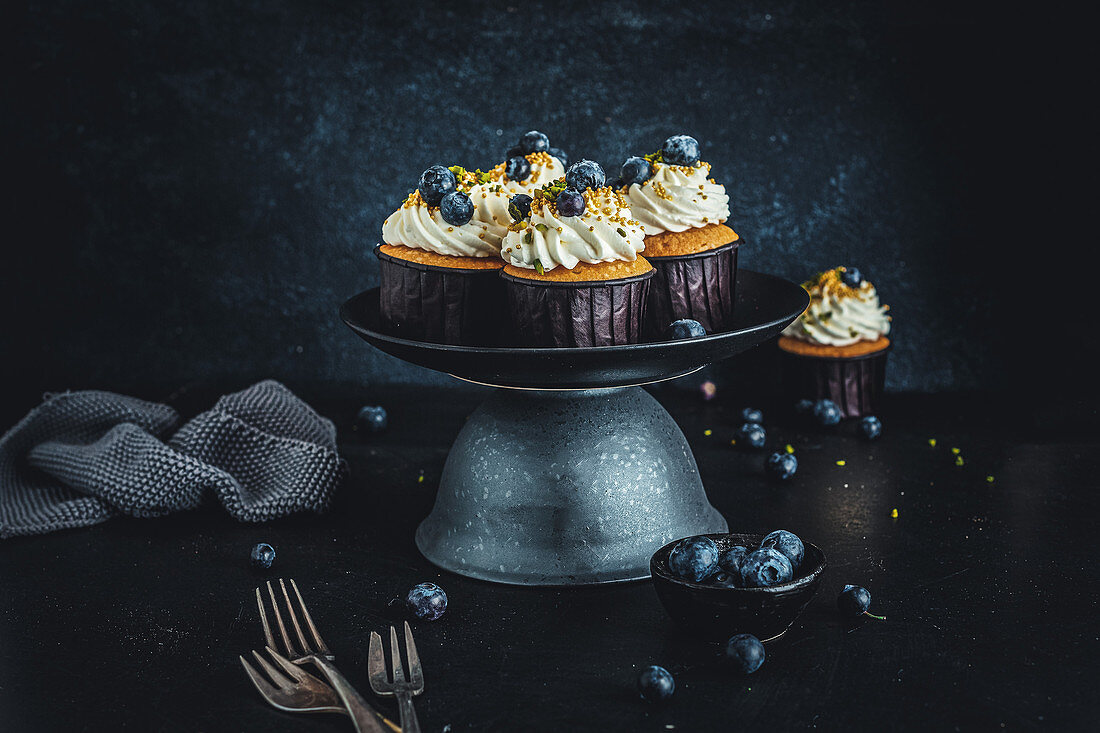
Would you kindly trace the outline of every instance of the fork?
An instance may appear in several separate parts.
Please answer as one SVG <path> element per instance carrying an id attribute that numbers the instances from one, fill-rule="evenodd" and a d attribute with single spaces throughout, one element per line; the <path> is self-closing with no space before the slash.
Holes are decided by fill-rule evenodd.
<path id="1" fill-rule="evenodd" d="M 243 656 L 239 656 L 239 660 L 254 685 L 268 703 L 277 708 L 288 712 L 331 713 L 348 714 L 339 697 L 332 688 L 300 667 L 292 663 L 269 647 L 267 651 L 274 661 L 282 668 L 281 672 L 264 659 L 257 651 L 252 651 L 253 656 L 276 686 L 267 681 Z"/>
<path id="2" fill-rule="evenodd" d="M 265 583 L 284 650 L 296 666 L 309 662 L 324 675 L 353 721 L 358 733 L 387 733 L 381 721 L 389 722 L 375 711 L 334 666 L 333 662 L 335 658 L 323 641 L 306 607 L 294 580 L 289 580 L 310 638 L 304 633 L 284 581 L 279 579 L 279 584 L 285 604 L 300 650 L 294 646 L 287 631 L 271 581 Z M 268 619 L 261 591 L 258 587 L 256 593 L 260 615 L 269 653 L 274 655 L 277 644 Z"/>
<path id="3" fill-rule="evenodd" d="M 392 682 L 388 679 L 380 634 L 371 631 L 368 655 L 368 671 L 371 688 L 379 695 L 394 695 L 398 703 L 402 733 L 420 733 L 420 728 L 411 697 L 420 694 L 424 688 L 424 679 L 421 665 L 410 627 L 406 620 L 404 627 L 406 650 L 409 666 L 409 679 L 406 681 L 401 659 L 397 633 L 394 627 L 390 626 L 390 640 L 393 675 Z"/>

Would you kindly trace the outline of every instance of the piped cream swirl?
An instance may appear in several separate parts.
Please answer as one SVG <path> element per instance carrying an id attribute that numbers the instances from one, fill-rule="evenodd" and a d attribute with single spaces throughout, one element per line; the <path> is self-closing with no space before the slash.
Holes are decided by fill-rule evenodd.
<path id="1" fill-rule="evenodd" d="M 725 222 L 729 217 L 728 197 L 723 186 L 708 179 L 711 166 L 707 163 L 701 162 L 693 166 L 681 166 L 658 163 L 652 163 L 653 174 L 648 180 L 640 184 L 632 184 L 626 190 L 626 200 L 633 217 L 643 225 L 647 236 L 665 231 L 679 232 Z"/>
<path id="2" fill-rule="evenodd" d="M 887 313 L 889 306 L 880 305 L 877 291 L 871 283 L 864 280 L 858 288 L 849 287 L 840 279 L 841 269 L 837 268 L 820 274 L 802 285 L 810 295 L 810 306 L 783 331 L 783 335 L 813 343 L 831 346 L 846 346 L 862 341 L 874 341 L 889 333 L 891 324 Z"/>
<path id="3" fill-rule="evenodd" d="M 546 152 L 530 153 L 525 156 L 530 166 L 530 173 L 522 182 L 509 179 L 505 174 L 506 163 L 500 163 L 488 173 L 493 182 L 502 184 L 505 189 L 513 193 L 527 193 L 563 176 L 565 172 L 565 168 L 560 160 Z"/>
<path id="4" fill-rule="evenodd" d="M 644 234 L 638 221 L 633 219 L 621 193 L 609 187 L 584 191 L 586 204 L 585 211 L 581 216 L 560 216 L 554 204 L 540 199 L 534 200 L 530 218 L 521 229 L 509 231 L 504 238 L 501 255 L 509 263 L 521 268 L 537 269 L 536 261 L 546 271 L 561 266 L 572 270 L 579 262 L 594 263 L 617 261 L 634 261 L 644 247 Z"/>

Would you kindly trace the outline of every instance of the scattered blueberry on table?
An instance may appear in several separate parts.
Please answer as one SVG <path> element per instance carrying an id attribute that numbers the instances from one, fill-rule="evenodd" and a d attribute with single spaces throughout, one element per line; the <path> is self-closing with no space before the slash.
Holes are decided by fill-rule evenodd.
<path id="1" fill-rule="evenodd" d="M 841 279 L 844 284 L 854 288 L 858 288 L 862 285 L 863 279 L 861 272 L 858 268 L 850 267 L 843 267 L 841 270 Z"/>
<path id="2" fill-rule="evenodd" d="M 676 576 L 684 579 L 700 582 L 714 573 L 718 567 L 719 551 L 714 541 L 704 536 L 696 536 L 682 539 L 671 551 L 668 561 L 670 570 Z"/>
<path id="3" fill-rule="evenodd" d="M 879 418 L 872 416 L 868 416 L 861 419 L 858 426 L 859 433 L 865 440 L 874 440 L 878 438 L 882 431 L 882 424 Z"/>
<path id="4" fill-rule="evenodd" d="M 445 195 L 456 190 L 457 186 L 457 180 L 454 173 L 442 165 L 435 165 L 425 170 L 419 180 L 418 187 L 421 197 L 428 206 L 438 206 Z"/>
<path id="5" fill-rule="evenodd" d="M 573 190 L 566 189 L 559 194 L 556 200 L 556 205 L 559 215 L 568 217 L 581 215 L 585 212 L 586 206 L 586 202 L 582 194 Z"/>
<path id="6" fill-rule="evenodd" d="M 270 544 L 264 543 L 258 543 L 252 548 L 250 556 L 250 563 L 252 567 L 265 570 L 271 568 L 276 556 L 275 550 Z"/>
<path id="7" fill-rule="evenodd" d="M 744 407 L 741 412 L 741 418 L 744 422 L 762 424 L 764 423 L 764 413 L 759 409 L 751 407 Z"/>
<path id="8" fill-rule="evenodd" d="M 474 212 L 474 205 L 468 195 L 461 192 L 455 191 L 444 196 L 440 203 L 440 212 L 443 219 L 451 225 L 460 226 L 467 224 L 471 219 Z"/>
<path id="9" fill-rule="evenodd" d="M 741 580 L 745 587 L 768 587 L 787 582 L 793 578 L 793 568 L 789 559 L 776 549 L 767 547 L 755 550 L 746 555 L 740 565 Z"/>
<path id="10" fill-rule="evenodd" d="M 670 340 L 685 339 L 701 337 L 706 335 L 706 330 L 699 322 L 692 319 L 680 319 L 669 324 L 667 331 L 667 335 Z"/>
<path id="11" fill-rule="evenodd" d="M 814 403 L 812 400 L 806 399 L 800 399 L 795 404 L 794 409 L 796 414 L 805 415 L 812 414 Z"/>
<path id="12" fill-rule="evenodd" d="M 620 174 L 622 181 L 624 185 L 640 184 L 649 179 L 652 174 L 652 169 L 649 161 L 641 157 L 634 156 L 627 159 L 622 166 Z"/>
<path id="13" fill-rule="evenodd" d="M 676 135 L 667 138 L 661 150 L 661 157 L 664 162 L 673 165 L 692 166 L 699 161 L 701 153 L 698 141 L 693 137 L 686 135 Z"/>
<path id="14" fill-rule="evenodd" d="M 798 569 L 802 562 L 805 550 L 804 545 L 800 538 L 793 533 L 786 530 L 775 530 L 767 535 L 761 542 L 760 547 L 775 549 L 786 557 L 790 562 L 794 570 Z"/>
<path id="15" fill-rule="evenodd" d="M 444 590 L 434 583 L 426 582 L 414 586 L 408 593 L 406 599 L 406 606 L 419 619 L 431 621 L 439 619 L 447 609 L 448 599 Z"/>
<path id="16" fill-rule="evenodd" d="M 731 637 L 725 645 L 725 657 L 727 661 L 734 670 L 745 675 L 751 674 L 758 670 L 765 660 L 765 652 L 763 644 L 754 636 L 750 634 L 738 634 Z"/>
<path id="17" fill-rule="evenodd" d="M 531 171 L 530 164 L 524 156 L 517 156 L 507 160 L 505 167 L 505 174 L 509 180 L 516 181 L 525 181 L 529 176 Z"/>
<path id="18" fill-rule="evenodd" d="M 549 139 L 547 135 L 538 131 L 532 130 L 522 135 L 519 142 L 519 146 L 524 154 L 528 154 L 538 152 L 545 152 L 549 150 Z"/>
<path id="19" fill-rule="evenodd" d="M 869 613 L 871 598 L 870 592 L 863 587 L 847 584 L 839 595 L 837 601 L 838 608 L 845 617 L 855 618 L 862 614 L 885 622 L 886 617 Z"/>
<path id="20" fill-rule="evenodd" d="M 766 432 L 762 425 L 754 422 L 746 422 L 739 427 L 737 431 L 737 438 L 740 443 L 754 449 L 760 449 L 764 448 L 766 441 Z"/>
<path id="21" fill-rule="evenodd" d="M 797 458 L 792 454 L 786 451 L 773 453 L 768 457 L 765 463 L 765 471 L 768 476 L 777 480 L 788 480 L 794 476 L 797 471 L 798 463 Z"/>
<path id="22" fill-rule="evenodd" d="M 384 430 L 388 424 L 388 416 L 386 410 L 380 406 L 368 406 L 361 407 L 356 419 L 356 423 L 361 426 L 372 432 L 378 432 Z"/>
<path id="23" fill-rule="evenodd" d="M 675 691 L 675 682 L 673 676 L 664 668 L 656 665 L 652 665 L 644 669 L 640 674 L 637 681 L 637 688 L 641 697 L 648 702 L 658 702 L 669 699 Z"/>
<path id="24" fill-rule="evenodd" d="M 833 400 L 823 399 L 815 403 L 813 407 L 813 415 L 816 421 L 821 425 L 826 427 L 836 425 L 842 420 L 842 414 L 839 407 Z"/>
<path id="25" fill-rule="evenodd" d="M 720 554 L 718 562 L 720 568 L 727 573 L 738 578 L 740 577 L 740 564 L 748 553 L 748 547 L 738 545 L 731 547 Z"/>
<path id="26" fill-rule="evenodd" d="M 565 175 L 566 182 L 569 187 L 577 191 L 583 191 L 590 188 L 599 188 L 605 185 L 606 180 L 604 171 L 598 163 L 585 159 L 572 163 L 567 169 Z"/>

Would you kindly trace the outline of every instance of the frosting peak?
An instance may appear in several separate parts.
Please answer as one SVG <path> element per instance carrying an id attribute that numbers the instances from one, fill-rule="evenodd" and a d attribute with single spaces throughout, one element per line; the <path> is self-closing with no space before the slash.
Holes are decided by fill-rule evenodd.
<path id="1" fill-rule="evenodd" d="M 729 218 L 728 196 L 724 187 L 708 177 L 710 173 L 710 163 L 701 162 L 691 165 L 674 165 L 650 160 L 652 175 L 642 183 L 633 183 L 626 188 L 626 200 L 633 215 L 643 225 L 647 236 L 665 231 L 681 232 L 691 228 L 699 228 L 724 222 Z"/>
<path id="2" fill-rule="evenodd" d="M 810 294 L 810 303 L 805 312 L 783 331 L 783 335 L 817 344 L 832 346 L 847 346 L 864 340 L 872 342 L 889 333 L 891 317 L 886 314 L 890 306 L 880 305 L 876 288 L 868 281 L 862 280 L 857 288 L 850 286 L 841 279 L 843 268 L 837 268 L 820 273 L 801 285 Z"/>

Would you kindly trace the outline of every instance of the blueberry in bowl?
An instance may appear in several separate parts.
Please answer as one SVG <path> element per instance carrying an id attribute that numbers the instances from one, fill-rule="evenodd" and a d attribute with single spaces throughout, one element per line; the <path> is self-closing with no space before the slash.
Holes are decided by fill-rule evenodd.
<path id="1" fill-rule="evenodd" d="M 669 565 L 670 554 L 683 540 L 673 541 L 656 551 L 650 561 L 652 581 L 660 601 L 671 618 L 690 633 L 713 639 L 728 639 L 731 633 L 747 633 L 766 641 L 779 636 L 795 621 L 815 594 L 827 564 L 823 550 L 809 542 L 802 541 L 803 555 L 797 567 L 791 564 L 791 577 L 784 580 L 782 572 L 773 575 L 767 568 L 774 566 L 781 568 L 788 559 L 773 547 L 766 547 L 757 559 L 771 558 L 772 563 L 753 563 L 751 568 L 744 561 L 759 551 L 766 534 L 725 533 L 702 535 L 691 539 L 693 546 L 706 546 L 700 538 L 709 539 L 717 549 L 719 559 L 709 576 L 696 581 L 697 573 L 684 577 Z M 743 579 L 751 572 L 759 573 L 759 580 L 752 576 L 749 585 Z M 726 568 L 740 571 L 740 576 L 727 572 Z M 754 586 L 754 582 L 775 584 Z M 733 564 L 733 557 L 739 558 L 738 565 Z"/>

